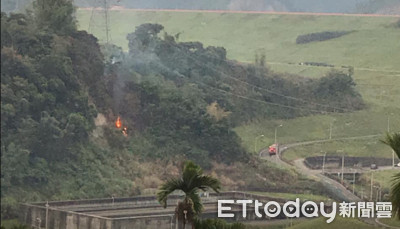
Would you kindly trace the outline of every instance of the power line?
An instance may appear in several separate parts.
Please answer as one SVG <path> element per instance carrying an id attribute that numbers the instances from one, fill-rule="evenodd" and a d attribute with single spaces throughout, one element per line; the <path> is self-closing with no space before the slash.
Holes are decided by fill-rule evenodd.
<path id="1" fill-rule="evenodd" d="M 349 110 L 349 109 L 333 107 L 328 105 L 317 103 L 310 101 L 305 100 L 281 94 L 268 89 L 257 86 L 244 81 L 242 81 L 234 77 L 230 76 L 223 72 L 210 67 L 204 63 L 200 66 L 205 66 L 210 69 L 216 72 L 221 73 L 219 74 L 223 76 L 237 81 L 248 85 L 253 87 L 267 92 L 276 95 L 289 99 L 300 101 L 306 103 L 312 104 L 324 107 L 333 109 L 334 110 L 340 110 L 350 112 L 355 110 Z M 195 62 L 199 62 L 200 61 L 186 54 L 181 47 L 177 46 L 172 47 L 176 47 L 181 50 L 182 53 L 187 57 L 195 61 Z M 224 62 L 229 64 L 227 60 L 222 59 L 218 59 Z M 171 45 L 172 46 L 170 42 L 169 45 Z M 328 111 L 324 111 L 322 112 L 326 112 Z M 329 112 L 327 113 L 331 113 L 333 112 Z"/>
<path id="2" fill-rule="evenodd" d="M 244 99 L 262 103 L 269 105 L 277 106 L 291 109 L 298 110 L 309 111 L 307 112 L 313 111 L 313 112 L 325 114 L 326 113 L 335 113 L 333 112 L 323 111 L 306 108 L 301 107 L 297 107 L 286 105 L 281 104 L 277 103 L 269 102 L 262 100 L 251 98 L 245 96 L 239 95 L 217 88 L 211 86 L 202 82 L 196 81 L 196 82 L 212 89 L 220 92 L 238 97 Z"/>
<path id="3" fill-rule="evenodd" d="M 281 94 L 277 92 L 272 91 L 268 89 L 262 88 L 244 81 L 242 81 L 234 77 L 227 75 L 225 76 L 235 80 L 253 87 L 267 92 L 273 94 L 289 99 L 295 100 L 312 104 L 328 108 L 337 109 L 335 110 L 352 111 L 344 108 L 337 108 L 322 104 L 317 103 L 310 101 L 305 100 L 298 98 L 293 97 L 286 95 Z"/>

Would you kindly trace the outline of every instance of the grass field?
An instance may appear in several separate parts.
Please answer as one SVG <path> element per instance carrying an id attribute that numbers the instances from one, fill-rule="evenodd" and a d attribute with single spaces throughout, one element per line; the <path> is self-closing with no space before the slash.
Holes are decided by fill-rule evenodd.
<path id="1" fill-rule="evenodd" d="M 379 171 L 374 171 L 373 174 L 374 179 L 374 183 L 379 183 L 380 186 L 385 188 L 389 188 L 392 186 L 393 182 L 392 183 L 393 177 L 394 175 L 400 172 L 400 169 L 396 168 L 398 169 Z M 369 182 L 371 178 L 371 173 L 367 173 L 362 175 L 362 179 L 363 179 Z"/>
<path id="2" fill-rule="evenodd" d="M 181 32 L 180 41 L 200 41 L 207 45 L 222 46 L 228 50 L 228 57 L 242 61 L 253 61 L 255 52 L 261 50 L 265 52 L 267 60 L 275 62 L 301 62 L 310 61 L 325 62 L 340 65 L 351 65 L 359 67 L 374 68 L 399 71 L 398 60 L 400 56 L 400 43 L 396 40 L 400 35 L 400 31 L 393 28 L 393 24 L 397 18 L 325 16 L 283 15 L 248 14 L 212 13 L 174 12 L 143 12 L 123 10 L 121 11 L 110 11 L 109 15 L 111 39 L 114 43 L 127 49 L 126 35 L 134 30 L 136 26 L 145 23 L 159 23 L 163 25 L 168 33 L 173 35 Z M 325 42 L 296 45 L 295 41 L 298 35 L 327 30 L 355 30 L 355 32 L 340 38 Z M 103 17 L 100 12 L 95 12 L 92 17 L 96 22 L 92 28 L 93 33 L 104 40 L 104 28 L 101 28 Z M 80 28 L 87 30 L 89 26 L 91 14 L 91 10 L 79 10 L 77 14 Z"/>
<path id="3" fill-rule="evenodd" d="M 278 128 L 277 135 L 278 142 L 283 143 L 300 142 L 302 141 L 328 139 L 330 131 L 330 126 L 332 122 L 332 138 L 339 138 L 368 135 L 372 135 L 384 133 L 387 129 L 387 116 L 382 112 L 366 110 L 348 114 L 342 114 L 333 116 L 329 115 L 317 115 L 287 120 L 263 120 L 247 124 L 235 129 L 242 138 L 243 144 L 250 152 L 254 152 L 255 144 L 258 150 L 274 143 L 274 129 L 281 124 L 284 126 Z M 310 156 L 321 155 L 322 150 L 332 153 L 342 149 L 347 155 L 362 156 L 373 156 L 392 157 L 391 149 L 379 142 L 380 137 L 374 137 L 361 140 L 341 141 L 322 143 L 300 147 L 286 151 L 284 157 L 289 160 Z M 400 116 L 391 115 L 389 120 L 391 130 L 400 130 Z M 256 136 L 264 135 L 264 137 L 257 138 L 257 145 L 255 142 Z"/>
<path id="4" fill-rule="evenodd" d="M 226 48 L 229 58 L 245 62 L 253 62 L 255 53 L 265 53 L 268 65 L 273 71 L 286 72 L 314 78 L 323 76 L 331 68 L 299 65 L 297 63 L 310 61 L 330 63 L 338 67 L 351 65 L 355 67 L 354 78 L 358 89 L 368 106 L 365 110 L 347 114 L 325 115 L 315 115 L 289 120 L 255 120 L 236 128 L 246 149 L 251 152 L 257 151 L 274 142 L 274 127 L 283 124 L 278 130 L 278 142 L 285 143 L 328 138 L 330 125 L 333 121 L 332 138 L 382 134 L 387 130 L 388 117 L 391 131 L 400 131 L 400 41 L 400 29 L 394 27 L 393 23 L 398 19 L 394 17 L 319 16 L 291 15 L 243 14 L 190 12 L 143 12 L 123 10 L 110 12 L 110 31 L 112 42 L 127 49 L 126 35 L 134 31 L 135 27 L 143 23 L 159 23 L 165 26 L 165 31 L 172 35 L 180 33 L 179 41 L 199 41 L 207 45 L 222 46 Z M 331 151 L 344 150 L 349 155 L 390 157 L 392 152 L 375 138 L 355 141 L 333 142 L 298 148 L 287 151 L 285 158 L 293 159 L 309 155 L 321 154 L 321 151 Z M 326 41 L 297 45 L 295 41 L 298 35 L 328 30 L 350 30 L 354 32 L 339 38 Z M 102 17 L 99 12 L 94 12 L 93 16 L 94 22 L 90 29 L 100 40 L 104 40 L 104 25 Z M 91 15 L 91 10 L 78 10 L 77 15 L 80 29 L 88 29 Z M 265 136 L 259 139 L 255 145 L 255 138 L 261 135 Z"/>

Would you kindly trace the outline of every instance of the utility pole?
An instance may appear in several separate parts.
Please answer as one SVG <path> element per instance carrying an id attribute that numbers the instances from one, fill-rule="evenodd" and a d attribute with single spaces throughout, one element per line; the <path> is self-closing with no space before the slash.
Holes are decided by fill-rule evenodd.
<path id="1" fill-rule="evenodd" d="M 325 160 L 327 152 L 325 152 L 323 158 L 322 170 L 322 174 L 325 174 Z"/>
<path id="2" fill-rule="evenodd" d="M 352 192 L 354 195 L 355 191 L 355 176 L 356 174 L 354 169 L 353 171 L 353 187 Z"/>
<path id="3" fill-rule="evenodd" d="M 344 152 L 342 155 L 342 168 L 341 179 L 341 183 L 343 186 L 344 172 Z"/>
<path id="4" fill-rule="evenodd" d="M 396 151 L 392 150 L 392 168 L 394 168 L 395 164 L 395 152 Z"/>
<path id="5" fill-rule="evenodd" d="M 387 122 L 387 132 L 390 133 L 390 115 L 388 115 Z M 392 151 L 392 168 L 394 168 L 395 162 L 395 153 L 393 149 Z"/>
<path id="6" fill-rule="evenodd" d="M 370 195 L 370 199 L 372 202 L 373 194 L 373 173 L 371 170 L 371 186 Z"/>
<path id="7" fill-rule="evenodd" d="M 48 229 L 48 217 L 49 205 L 47 200 L 45 206 L 46 207 L 46 211 L 45 222 L 45 229 Z"/>

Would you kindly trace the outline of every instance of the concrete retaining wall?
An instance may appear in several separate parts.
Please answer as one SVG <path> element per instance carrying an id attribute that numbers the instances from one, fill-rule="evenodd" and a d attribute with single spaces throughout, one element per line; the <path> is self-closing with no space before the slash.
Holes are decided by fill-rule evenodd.
<path id="1" fill-rule="evenodd" d="M 115 229 L 130 229 L 134 228 L 137 229 L 171 229 L 175 228 L 175 217 L 172 215 L 170 216 L 148 217 L 120 219 L 113 220 L 112 224 L 112 228 Z"/>
<path id="2" fill-rule="evenodd" d="M 20 221 L 34 228 L 46 228 L 46 217 L 47 219 L 47 229 L 133 229 L 168 229 L 175 228 L 175 218 L 173 210 L 164 215 L 149 215 L 151 212 L 147 215 L 135 214 L 135 209 L 152 208 L 155 206 L 160 207 L 155 196 L 139 196 L 141 197 L 97 199 L 85 200 L 59 201 L 49 202 L 49 206 L 46 210 L 46 202 L 27 204 L 21 204 Z M 257 199 L 262 202 L 273 201 L 284 203 L 284 199 L 268 197 L 240 192 L 225 192 L 221 193 L 210 193 L 208 197 L 202 198 L 202 202 L 206 204 L 213 204 L 217 205 L 217 199 Z M 115 218 L 109 217 L 103 217 L 95 215 L 97 210 L 109 210 L 111 211 L 115 209 L 132 209 L 132 216 Z M 168 202 L 169 207 L 175 205 L 177 201 L 182 199 L 182 196 L 176 195 L 171 195 Z M 200 217 L 204 218 L 216 218 L 216 212 L 207 212 Z M 256 219 L 254 212 L 249 212 L 247 219 Z M 242 215 L 237 213 L 237 217 L 232 220 L 245 220 L 238 216 Z M 85 211 L 91 213 L 86 215 Z"/>
<path id="3" fill-rule="evenodd" d="M 386 158 L 364 157 L 351 157 L 345 156 L 344 159 L 344 167 L 369 167 L 372 165 L 370 164 L 375 164 L 379 166 L 391 166 L 393 162 L 391 158 Z M 321 169 L 322 167 L 323 160 L 323 156 L 316 156 L 314 157 L 307 157 L 304 162 L 309 168 L 314 169 Z M 325 167 L 328 168 L 340 168 L 342 165 L 342 156 L 326 156 L 325 161 Z M 395 158 L 395 163 L 399 163 L 399 159 Z"/>
<path id="4" fill-rule="evenodd" d="M 110 219 L 94 216 L 71 212 L 50 208 L 49 207 L 47 214 L 47 228 L 62 229 L 112 229 L 112 222 Z M 21 206 L 20 216 L 20 221 L 34 228 L 46 228 L 46 208 L 44 207 L 26 204 Z"/>

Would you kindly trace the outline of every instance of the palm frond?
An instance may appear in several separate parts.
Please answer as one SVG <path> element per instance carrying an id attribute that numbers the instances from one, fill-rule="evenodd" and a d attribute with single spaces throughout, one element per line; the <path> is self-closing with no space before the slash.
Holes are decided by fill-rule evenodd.
<path id="1" fill-rule="evenodd" d="M 395 152 L 400 159 L 400 132 L 398 133 L 392 133 L 394 134 L 387 133 L 385 137 L 381 142 L 391 147 Z"/>
<path id="2" fill-rule="evenodd" d="M 193 211 L 194 211 L 196 215 L 202 212 L 203 208 L 199 194 L 198 195 L 197 191 L 193 191 L 189 193 L 188 192 L 187 196 L 191 201 L 193 205 Z"/>
<path id="3" fill-rule="evenodd" d="M 168 195 L 169 195 L 176 190 L 180 190 L 184 189 L 184 185 L 185 186 L 182 180 L 180 179 L 174 178 L 176 179 L 171 179 L 166 182 L 159 188 L 159 192 L 157 194 L 157 199 L 161 205 L 162 205 L 165 209 L 167 205 L 167 201 Z"/>
<path id="4" fill-rule="evenodd" d="M 393 180 L 393 184 L 391 188 L 391 193 L 390 198 L 393 205 L 393 210 L 398 218 L 399 220 L 400 218 L 400 173 L 396 173 L 398 174 L 395 174 Z"/>
<path id="5" fill-rule="evenodd" d="M 157 199 L 165 208 L 167 205 L 167 199 L 170 194 L 176 190 L 182 190 L 185 194 L 185 201 L 181 203 L 180 208 L 187 207 L 189 204 L 195 215 L 199 214 L 203 208 L 199 194 L 199 190 L 205 191 L 211 189 L 218 193 L 221 188 L 221 185 L 218 179 L 211 177 L 212 176 L 203 175 L 203 171 L 200 166 L 197 165 L 190 161 L 187 161 L 184 165 L 182 173 L 182 177 L 179 179 L 173 179 L 169 180 L 161 186 L 157 195 Z"/>
<path id="6" fill-rule="evenodd" d="M 185 164 L 183 171 L 182 178 L 185 184 L 186 184 L 187 190 L 184 191 L 189 192 L 195 187 L 193 184 L 193 182 L 197 177 L 202 175 L 203 173 L 203 171 L 200 166 L 199 166 L 195 164 L 191 161 L 187 161 Z"/>
<path id="7" fill-rule="evenodd" d="M 218 193 L 221 188 L 221 185 L 219 180 L 210 176 L 204 175 L 206 176 L 203 176 L 197 177 L 196 184 L 198 188 L 204 191 L 205 191 L 210 188 L 214 191 Z"/>

